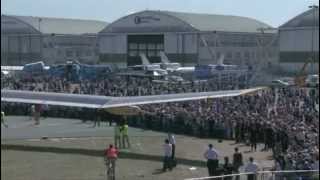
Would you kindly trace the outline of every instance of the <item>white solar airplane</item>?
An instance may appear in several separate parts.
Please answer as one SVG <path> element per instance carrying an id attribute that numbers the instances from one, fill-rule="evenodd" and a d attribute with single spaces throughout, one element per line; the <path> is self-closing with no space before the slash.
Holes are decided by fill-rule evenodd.
<path id="1" fill-rule="evenodd" d="M 265 89 L 265 87 L 258 87 L 256 88 L 240 90 L 219 91 L 211 92 L 189 93 L 173 94 L 165 95 L 143 96 L 119 97 L 113 97 L 90 95 L 69 94 L 65 93 L 60 93 L 38 92 L 30 91 L 8 90 L 1 90 L 1 102 L 14 102 L 18 103 L 39 104 L 50 105 L 63 106 L 78 107 L 100 109 L 105 109 L 111 113 L 115 114 L 126 115 L 131 115 L 141 113 L 141 110 L 136 106 L 138 105 L 155 104 L 173 102 L 191 101 L 196 100 L 209 99 L 239 96 L 258 92 L 259 91 Z"/>

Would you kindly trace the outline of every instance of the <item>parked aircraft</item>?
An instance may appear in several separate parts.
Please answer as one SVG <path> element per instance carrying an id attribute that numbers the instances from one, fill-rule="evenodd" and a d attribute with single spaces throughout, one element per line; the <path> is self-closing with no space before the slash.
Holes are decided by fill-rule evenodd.
<path id="1" fill-rule="evenodd" d="M 170 72 L 183 73 L 193 73 L 195 69 L 195 67 L 182 67 L 180 63 L 172 62 L 169 60 L 165 53 L 161 51 L 160 53 L 161 61 L 163 63 L 159 63 L 162 69 L 164 69 Z"/>
<path id="2" fill-rule="evenodd" d="M 160 65 L 158 64 L 151 64 L 147 57 L 144 53 L 140 53 L 139 55 L 142 61 L 142 64 L 140 65 L 129 66 L 128 69 L 138 71 L 148 71 L 157 70 L 161 70 Z"/>

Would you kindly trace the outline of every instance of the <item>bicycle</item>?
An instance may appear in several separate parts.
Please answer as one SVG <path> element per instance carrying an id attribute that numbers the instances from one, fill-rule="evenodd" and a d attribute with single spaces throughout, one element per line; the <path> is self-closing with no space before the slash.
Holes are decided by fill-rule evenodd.
<path id="1" fill-rule="evenodd" d="M 116 160 L 105 159 L 105 161 L 107 168 L 106 175 L 107 173 L 107 180 L 115 180 L 115 169 L 114 165 L 115 167 L 115 162 L 112 162 Z"/>

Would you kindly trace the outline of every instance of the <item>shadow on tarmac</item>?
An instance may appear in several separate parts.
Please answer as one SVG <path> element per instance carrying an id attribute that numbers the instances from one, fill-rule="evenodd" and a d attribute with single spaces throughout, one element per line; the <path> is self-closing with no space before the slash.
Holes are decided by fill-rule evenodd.
<path id="1" fill-rule="evenodd" d="M 69 148 L 51 147 L 47 147 L 19 145 L 2 144 L 1 147 L 2 150 L 12 150 L 19 151 L 38 152 L 47 153 L 68 154 L 77 154 L 86 156 L 103 157 L 104 153 L 104 150 L 83 149 L 75 148 Z M 156 161 L 160 162 L 164 161 L 162 156 L 152 155 L 140 154 L 129 152 L 120 152 L 119 157 L 121 159 L 132 159 L 139 160 Z M 179 164 L 187 165 L 189 166 L 202 167 L 206 167 L 206 163 L 204 161 L 196 160 L 192 160 L 181 158 L 177 158 L 178 165 Z"/>

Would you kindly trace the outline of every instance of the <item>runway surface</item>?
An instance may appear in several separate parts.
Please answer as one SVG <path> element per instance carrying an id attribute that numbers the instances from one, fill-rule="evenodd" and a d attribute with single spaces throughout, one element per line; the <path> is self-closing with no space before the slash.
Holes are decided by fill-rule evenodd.
<path id="1" fill-rule="evenodd" d="M 80 120 L 74 119 L 49 118 L 41 119 L 40 125 L 34 125 L 34 121 L 29 118 L 31 117 L 21 116 L 8 116 L 5 120 L 9 127 L 7 128 L 1 126 L 1 140 L 26 139 L 38 139 L 43 137 L 54 138 L 64 137 L 65 138 L 90 137 L 113 137 L 114 133 L 114 128 L 103 122 L 100 127 L 94 127 L 94 122 L 88 122 L 84 123 Z M 134 128 L 130 128 L 129 133 L 133 136 L 166 136 L 162 133 L 152 132 Z"/>
<path id="2" fill-rule="evenodd" d="M 42 120 L 39 126 L 33 126 L 34 122 L 28 117 L 22 117 L 10 116 L 5 118 L 10 128 L 1 128 L 1 172 L 1 179 L 12 180 L 20 180 L 31 179 L 38 180 L 42 179 L 49 180 L 87 180 L 91 179 L 98 180 L 102 180 L 106 179 L 105 168 L 103 157 L 104 150 L 108 145 L 113 143 L 113 128 L 102 123 L 102 127 L 93 127 L 93 122 L 84 123 L 80 120 L 71 119 L 49 118 Z M 161 172 L 163 156 L 163 144 L 166 137 L 166 133 L 162 133 L 134 128 L 129 128 L 129 132 L 131 147 L 130 149 L 121 149 L 117 164 L 116 175 L 117 179 L 126 180 L 182 180 L 187 178 L 207 176 L 206 164 L 203 155 L 209 143 L 213 144 L 215 148 L 219 151 L 219 157 L 221 164 L 225 156 L 231 158 L 235 147 L 238 147 L 243 154 L 245 162 L 251 156 L 255 158 L 261 168 L 272 166 L 271 152 L 249 152 L 250 147 L 240 144 L 235 144 L 234 141 L 226 141 L 220 142 L 215 139 L 202 139 L 194 137 L 180 135 L 176 135 L 176 157 L 179 165 L 172 171 Z M 49 137 L 42 140 L 41 137 Z M 259 144 L 258 149 L 263 147 Z"/>

